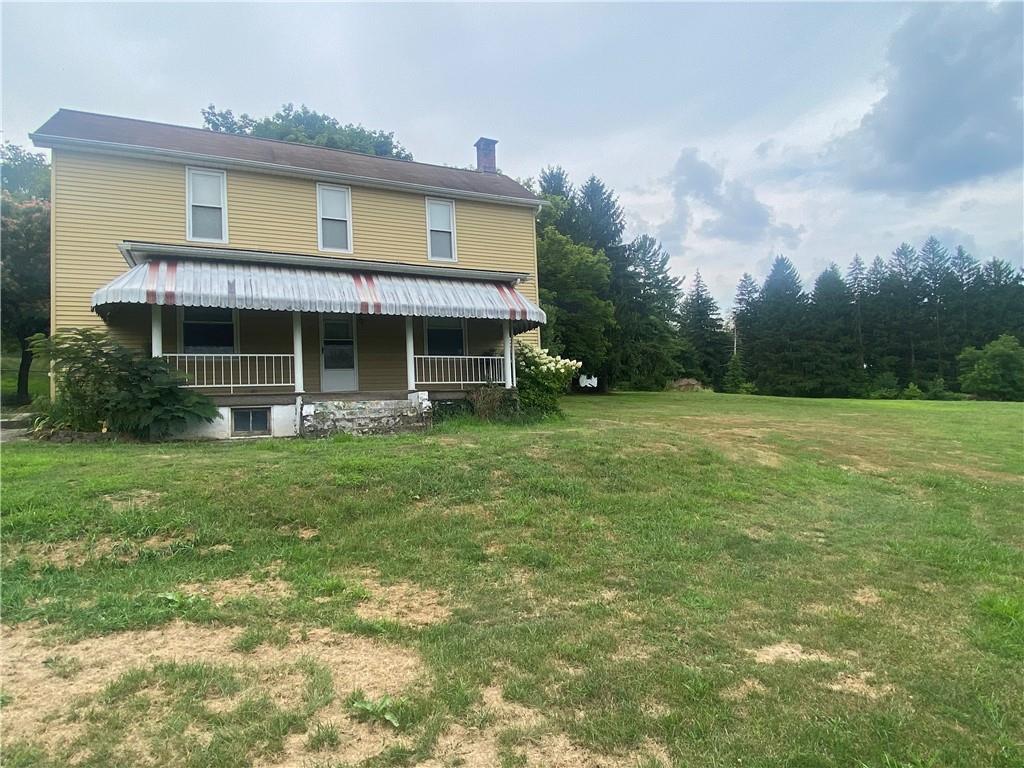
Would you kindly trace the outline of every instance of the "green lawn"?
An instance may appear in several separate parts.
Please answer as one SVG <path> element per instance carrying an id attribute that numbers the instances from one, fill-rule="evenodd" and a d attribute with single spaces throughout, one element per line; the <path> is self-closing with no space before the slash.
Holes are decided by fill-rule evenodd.
<path id="1" fill-rule="evenodd" d="M 26 410 L 25 406 L 19 407 L 9 406 L 16 396 L 20 354 L 3 354 L 0 358 L 0 402 L 4 407 L 4 411 L 17 411 Z M 35 359 L 29 373 L 28 389 L 30 397 L 34 397 L 47 394 L 49 389 L 49 379 L 45 360 Z"/>
<path id="2" fill-rule="evenodd" d="M 566 418 L 525 428 L 449 423 L 425 435 L 359 439 L 254 441 L 216 444 L 90 445 L 10 444 L 3 453 L 4 765 L 305 766 L 367 765 L 482 766 L 1024 766 L 1024 411 L 1021 404 L 796 400 L 703 394 L 623 394 L 566 400 Z"/>

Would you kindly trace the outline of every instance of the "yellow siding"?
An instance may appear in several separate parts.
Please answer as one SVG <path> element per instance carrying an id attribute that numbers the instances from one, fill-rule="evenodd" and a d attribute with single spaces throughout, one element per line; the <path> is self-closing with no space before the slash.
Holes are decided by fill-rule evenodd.
<path id="1" fill-rule="evenodd" d="M 56 149 L 53 153 L 53 327 L 96 326 L 101 322 L 89 307 L 92 292 L 127 269 L 116 245 L 125 239 L 186 245 L 185 168 L 183 164 Z M 317 250 L 316 181 L 228 169 L 228 247 L 338 256 Z M 529 208 L 460 200 L 455 203 L 458 262 L 449 267 L 528 272 L 535 277 L 519 289 L 536 302 L 537 297 L 534 211 Z M 352 187 L 353 253 L 342 257 L 427 265 L 425 196 L 361 187 Z"/>
<path id="2" fill-rule="evenodd" d="M 405 334 L 405 319 L 401 317 L 369 316 L 357 317 L 358 383 L 359 389 L 365 391 L 406 390 L 407 384 Z"/>

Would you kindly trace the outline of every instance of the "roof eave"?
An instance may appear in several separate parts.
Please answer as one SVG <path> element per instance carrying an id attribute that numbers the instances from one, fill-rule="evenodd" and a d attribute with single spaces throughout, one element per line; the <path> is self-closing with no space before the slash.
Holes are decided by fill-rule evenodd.
<path id="1" fill-rule="evenodd" d="M 222 167 L 229 167 L 324 181 L 349 183 L 359 186 L 444 196 L 459 199 L 468 199 L 536 208 L 542 207 L 548 202 L 537 198 L 524 198 L 390 180 L 335 172 L 323 171 L 297 166 L 226 157 L 219 155 L 158 148 L 88 139 L 49 135 L 36 132 L 28 135 L 37 147 L 52 148 L 77 148 L 122 155 L 153 157 L 189 162 L 212 163 Z"/>
<path id="2" fill-rule="evenodd" d="M 515 284 L 528 282 L 532 275 L 528 273 L 409 264 L 397 262 L 385 262 L 304 254 L 153 243 L 134 241 L 122 241 L 117 247 L 130 267 L 154 258 L 169 257 L 277 264 L 346 271 L 361 271 L 496 282 Z"/>

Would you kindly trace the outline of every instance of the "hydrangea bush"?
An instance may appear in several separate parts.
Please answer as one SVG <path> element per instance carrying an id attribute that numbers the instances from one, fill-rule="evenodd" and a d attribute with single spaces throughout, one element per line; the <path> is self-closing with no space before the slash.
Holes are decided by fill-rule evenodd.
<path id="1" fill-rule="evenodd" d="M 578 372 L 582 366 L 581 362 L 550 355 L 546 349 L 538 349 L 528 344 L 516 341 L 516 371 L 520 408 L 524 413 L 541 416 L 559 413 L 558 398 L 567 391 L 571 380 Z"/>

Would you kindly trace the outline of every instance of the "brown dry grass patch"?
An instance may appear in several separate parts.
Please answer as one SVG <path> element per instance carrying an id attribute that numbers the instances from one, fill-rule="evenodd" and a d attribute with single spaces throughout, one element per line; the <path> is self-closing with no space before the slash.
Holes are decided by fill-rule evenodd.
<path id="1" fill-rule="evenodd" d="M 33 542 L 6 546 L 11 557 L 27 557 L 33 568 L 41 568 L 48 565 L 58 569 L 79 568 L 92 561 L 110 558 L 125 563 L 135 562 L 143 553 L 164 551 L 189 539 L 159 533 L 144 540 L 122 539 L 106 536 L 93 539 L 68 540 L 55 542 Z"/>
<path id="2" fill-rule="evenodd" d="M 417 627 L 425 626 L 445 622 L 451 615 L 451 609 L 448 598 L 438 591 L 421 587 L 411 582 L 401 581 L 388 584 L 382 584 L 374 574 L 365 574 L 360 582 L 369 594 L 369 598 L 356 606 L 355 611 L 360 618 L 369 621 L 384 620 Z"/>
<path id="3" fill-rule="evenodd" d="M 778 662 L 797 663 L 811 661 L 830 662 L 835 660 L 833 657 L 821 651 L 805 650 L 799 643 L 781 642 L 775 644 L 747 651 L 753 655 L 756 662 L 762 664 L 773 664 Z"/>
<path id="4" fill-rule="evenodd" d="M 845 673 L 838 675 L 835 681 L 826 686 L 829 690 L 863 697 L 873 701 L 884 697 L 894 692 L 894 686 L 887 684 L 878 685 L 873 682 L 874 674 L 870 672 L 862 672 L 856 675 Z"/>
<path id="5" fill-rule="evenodd" d="M 65 746 L 81 734 L 83 726 L 68 719 L 75 705 L 98 695 L 105 686 L 130 670 L 149 668 L 161 662 L 226 664 L 255 673 L 256 684 L 266 689 L 280 706 L 293 706 L 302 699 L 305 677 L 293 671 L 300 660 L 310 659 L 330 670 L 336 696 L 342 698 L 357 688 L 372 697 L 399 693 L 414 684 L 424 671 L 417 653 L 382 641 L 317 628 L 290 634 L 288 643 L 281 647 L 264 645 L 245 655 L 232 649 L 244 629 L 200 626 L 177 621 L 160 628 L 110 634 L 69 643 L 55 642 L 45 627 L 30 623 L 3 629 L 3 666 L 0 670 L 0 684 L 8 699 L 3 708 L 4 735 L 7 743 L 23 740 L 39 742 L 48 747 Z M 75 673 L 61 677 L 50 660 L 57 656 L 75 661 Z M 211 708 L 225 712 L 232 707 L 232 699 L 211 700 Z"/>
<path id="6" fill-rule="evenodd" d="M 742 701 L 755 694 L 764 694 L 767 690 L 761 682 L 753 678 L 746 678 L 738 683 L 723 690 L 720 694 L 720 697 L 728 701 L 738 702 Z"/>

